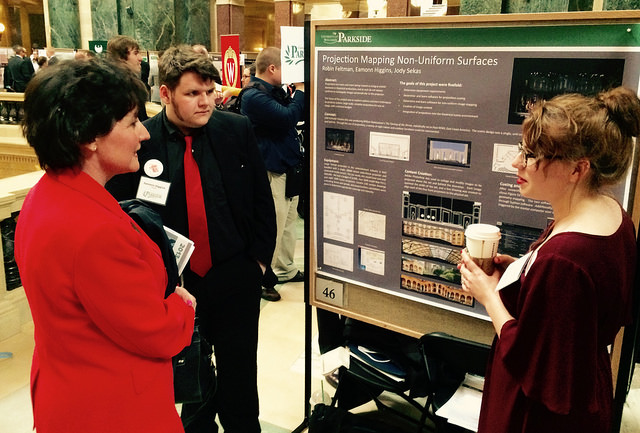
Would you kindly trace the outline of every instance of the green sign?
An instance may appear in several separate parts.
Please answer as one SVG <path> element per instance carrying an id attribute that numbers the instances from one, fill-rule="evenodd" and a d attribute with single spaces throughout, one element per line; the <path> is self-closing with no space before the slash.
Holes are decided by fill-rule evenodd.
<path id="1" fill-rule="evenodd" d="M 89 41 L 89 50 L 90 50 L 98 54 L 100 54 L 104 52 L 106 52 L 107 46 L 107 40 L 91 40 L 93 41 Z"/>
<path id="2" fill-rule="evenodd" d="M 479 47 L 574 46 L 640 46 L 640 24 L 612 24 L 608 25 L 519 26 L 515 27 L 434 28 L 416 29 L 365 29 L 325 30 L 316 31 L 316 47 Z"/>

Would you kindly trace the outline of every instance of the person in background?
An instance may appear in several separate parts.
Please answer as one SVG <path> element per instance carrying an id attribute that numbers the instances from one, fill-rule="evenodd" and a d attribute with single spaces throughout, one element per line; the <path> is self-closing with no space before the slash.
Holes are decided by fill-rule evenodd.
<path id="1" fill-rule="evenodd" d="M 276 207 L 277 223 L 277 242 L 271 267 L 277 279 L 277 283 L 304 281 L 304 273 L 295 267 L 294 258 L 296 240 L 295 227 L 297 216 L 298 193 L 288 198 L 286 193 L 287 171 L 301 163 L 303 156 L 302 147 L 296 128 L 297 123 L 304 117 L 304 96 L 302 84 L 288 92 L 282 89 L 280 49 L 273 47 L 266 47 L 256 58 L 256 75 L 250 78 L 251 87 L 242 93 L 241 112 L 251 120 L 268 173 L 272 196 Z M 263 299 L 276 302 L 280 297 L 273 284 L 268 284 L 266 280 L 262 292 Z"/>
<path id="2" fill-rule="evenodd" d="M 32 44 L 32 52 L 29 58 L 30 58 L 32 65 L 34 69 L 34 74 L 38 71 L 39 67 L 39 63 L 38 62 L 40 57 L 39 52 L 39 48 L 38 44 L 33 43 L 35 44 Z"/>
<path id="3" fill-rule="evenodd" d="M 111 60 L 122 63 L 132 71 L 142 81 L 141 74 L 141 70 L 142 56 L 139 45 L 136 40 L 128 36 L 123 35 L 119 35 L 110 39 L 107 44 L 107 55 Z M 148 119 L 146 109 L 143 105 L 139 111 L 138 115 L 141 122 Z"/>
<path id="4" fill-rule="evenodd" d="M 165 299 L 167 276 L 159 248 L 121 208 L 103 186 L 112 176 L 139 169 L 137 150 L 149 134 L 136 117 L 145 92 L 139 80 L 126 69 L 97 58 L 93 61 L 69 60 L 43 70 L 35 76 L 25 92 L 23 132 L 45 173 L 24 200 L 15 235 L 15 256 L 33 317 L 35 345 L 31 376 L 34 425 L 39 433 L 130 432 L 146 431 L 176 433 L 184 431 L 174 404 L 172 357 L 190 344 L 194 323 L 195 298 L 180 286 Z"/>
<path id="5" fill-rule="evenodd" d="M 140 47 L 136 40 L 128 36 L 123 35 L 119 35 L 110 39 L 107 44 L 107 53 L 110 58 L 116 61 L 121 61 L 135 73 L 139 75 L 141 71 L 142 54 L 140 52 Z"/>
<path id="6" fill-rule="evenodd" d="M 23 92 L 26 87 L 26 84 L 21 82 L 21 77 L 20 66 L 26 54 L 26 50 L 21 45 L 14 45 L 12 48 L 14 55 L 10 57 L 4 71 L 4 86 L 7 91 L 18 92 Z M 16 89 L 21 88 L 21 91 Z"/>
<path id="7" fill-rule="evenodd" d="M 251 125 L 246 117 L 214 109 L 217 94 L 215 86 L 220 74 L 211 61 L 188 45 L 180 45 L 166 50 L 159 59 L 160 94 L 164 107 L 162 112 L 145 122 L 151 136 L 138 152 L 141 168 L 138 172 L 115 177 L 107 188 L 119 200 L 136 198 L 139 185 L 147 184 L 151 178 L 165 186 L 162 199 L 150 204 L 162 217 L 165 225 L 196 242 L 194 252 L 183 274 L 185 285 L 198 299 L 198 318 L 203 336 L 214 348 L 217 372 L 217 389 L 214 396 L 201 403 L 183 404 L 181 415 L 186 432 L 217 432 L 216 413 L 225 432 L 259 433 L 257 377 L 257 351 L 261 280 L 271 260 L 275 244 L 275 212 L 266 172 Z M 138 198 L 145 199 L 144 188 Z M 194 225 L 196 217 L 202 218 Z"/>
<path id="8" fill-rule="evenodd" d="M 524 257 L 515 262 L 509 257 L 500 255 L 494 260 L 498 268 L 492 275 L 486 275 L 463 250 L 461 266 L 462 288 L 485 306 L 497 333 L 492 349 L 484 390 L 478 433 L 554 432 L 609 432 L 611 424 L 613 392 L 610 358 L 607 348 L 613 342 L 620 328 L 631 321 L 631 299 L 636 260 L 636 243 L 633 223 L 617 201 L 607 192 L 607 188 L 619 182 L 626 173 L 632 160 L 634 139 L 640 132 L 640 101 L 633 90 L 619 87 L 592 97 L 575 94 L 567 94 L 536 103 L 523 123 L 523 138 L 512 166 L 517 169 L 517 181 L 522 197 L 549 202 L 553 210 L 553 221 Z M 502 271 L 508 263 L 509 273 Z"/>
<path id="9" fill-rule="evenodd" d="M 255 76 L 256 71 L 256 67 L 254 62 L 253 64 L 243 69 L 243 73 L 241 79 L 241 84 L 243 88 L 247 86 L 251 80 L 251 76 Z"/>
<path id="10" fill-rule="evenodd" d="M 140 77 L 142 81 L 147 89 L 147 91 L 150 95 L 151 91 L 151 87 L 149 83 L 150 69 L 150 65 L 148 61 L 144 60 L 142 60 L 140 64 L 141 71 L 140 73 Z"/>
<path id="11" fill-rule="evenodd" d="M 76 60 L 90 60 L 96 58 L 96 55 L 94 51 L 84 49 L 80 49 L 75 51 L 74 58 Z"/>
<path id="12" fill-rule="evenodd" d="M 50 47 L 46 47 L 46 55 L 48 59 L 48 66 L 52 66 L 58 62 L 59 60 L 55 53 L 55 49 L 56 48 L 48 46 Z"/>
<path id="13" fill-rule="evenodd" d="M 37 65 L 38 63 L 38 68 L 37 72 L 38 72 L 43 68 L 47 67 L 48 65 L 48 58 L 45 56 L 41 56 L 38 58 Z"/>

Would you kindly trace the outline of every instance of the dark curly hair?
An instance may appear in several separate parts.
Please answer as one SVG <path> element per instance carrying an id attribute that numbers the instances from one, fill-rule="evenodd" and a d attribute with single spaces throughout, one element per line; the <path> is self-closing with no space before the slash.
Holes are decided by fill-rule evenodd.
<path id="1" fill-rule="evenodd" d="M 80 168 L 83 162 L 81 147 L 109 133 L 117 122 L 133 109 L 142 107 L 146 100 L 146 87 L 131 71 L 115 62 L 101 59 L 91 60 L 71 60 L 59 63 L 47 68 L 35 75 L 29 83 L 25 92 L 24 103 L 23 134 L 36 153 L 41 167 L 46 170 L 58 171 L 70 168 Z"/>

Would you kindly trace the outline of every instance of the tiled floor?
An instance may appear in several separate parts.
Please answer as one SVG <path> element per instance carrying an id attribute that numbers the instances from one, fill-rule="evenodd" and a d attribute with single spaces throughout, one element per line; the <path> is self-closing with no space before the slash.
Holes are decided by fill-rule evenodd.
<path id="1" fill-rule="evenodd" d="M 265 433 L 279 433 L 290 432 L 300 426 L 304 418 L 304 320 L 303 283 L 289 283 L 278 287 L 283 300 L 273 303 L 263 302 L 260 324 L 259 355 L 259 384 L 262 428 Z M 33 348 L 33 326 L 26 326 L 21 334 L 1 342 L 0 351 L 13 351 L 13 359 L 0 359 L 0 433 L 30 433 L 32 421 L 28 385 L 30 359 Z M 621 433 L 640 433 L 640 369 L 637 364 L 632 390 L 627 400 Z M 317 347 L 311 355 L 313 360 L 312 391 L 324 390 L 332 396 L 334 390 L 324 382 L 319 370 Z M 296 251 L 301 267 L 303 248 L 301 240 Z M 374 411 L 374 405 L 370 403 L 357 410 L 361 412 Z M 402 404 L 387 395 L 388 400 L 397 405 Z M 394 424 L 401 430 L 399 421 L 393 419 Z M 312 335 L 316 335 L 314 318 Z"/>

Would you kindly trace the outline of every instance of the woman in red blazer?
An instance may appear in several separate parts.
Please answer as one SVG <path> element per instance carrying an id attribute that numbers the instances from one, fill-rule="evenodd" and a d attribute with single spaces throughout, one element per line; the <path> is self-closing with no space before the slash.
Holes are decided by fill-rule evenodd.
<path id="1" fill-rule="evenodd" d="M 31 389 L 35 427 L 39 433 L 72 432 L 183 432 L 182 425 L 174 405 L 171 357 L 190 343 L 194 322 L 195 299 L 182 287 L 164 300 L 167 277 L 159 249 L 121 209 L 116 201 L 103 187 L 113 175 L 138 170 L 137 149 L 149 135 L 137 118 L 138 105 L 147 98 L 139 79 L 121 67 L 99 60 L 62 62 L 45 70 L 32 79 L 25 93 L 24 133 L 46 173 L 25 199 L 16 230 L 15 254 L 35 325 L 35 346 L 31 377 Z"/>

